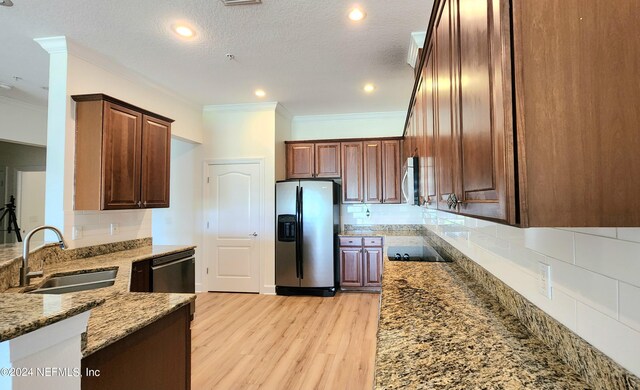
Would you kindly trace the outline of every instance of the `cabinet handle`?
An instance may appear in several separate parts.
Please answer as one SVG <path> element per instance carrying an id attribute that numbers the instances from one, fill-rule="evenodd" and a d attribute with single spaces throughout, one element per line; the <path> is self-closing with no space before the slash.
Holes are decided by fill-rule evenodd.
<path id="1" fill-rule="evenodd" d="M 143 202 L 139 201 L 138 200 L 137 205 L 140 209 L 142 207 L 142 203 Z"/>
<path id="2" fill-rule="evenodd" d="M 144 200 L 143 205 L 146 209 L 147 205 L 147 202 L 145 201 Z"/>

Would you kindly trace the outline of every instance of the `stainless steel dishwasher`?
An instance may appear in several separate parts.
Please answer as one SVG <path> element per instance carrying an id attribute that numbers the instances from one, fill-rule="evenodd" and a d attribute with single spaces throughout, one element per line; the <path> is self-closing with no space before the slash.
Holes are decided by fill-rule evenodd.
<path id="1" fill-rule="evenodd" d="M 189 250 L 153 259 L 151 266 L 151 288 L 153 292 L 188 293 L 195 293 L 195 265 L 194 250 Z"/>

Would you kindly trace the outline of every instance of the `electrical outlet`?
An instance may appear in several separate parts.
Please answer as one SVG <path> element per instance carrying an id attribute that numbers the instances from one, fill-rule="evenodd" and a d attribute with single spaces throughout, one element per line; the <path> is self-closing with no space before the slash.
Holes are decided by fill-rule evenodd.
<path id="1" fill-rule="evenodd" d="M 552 299 L 552 295 L 551 272 L 551 266 L 545 263 L 539 262 L 538 265 L 539 280 L 538 281 L 539 285 L 538 286 L 539 293 L 543 295 L 549 299 Z"/>
<path id="2" fill-rule="evenodd" d="M 115 235 L 119 234 L 119 225 L 115 223 L 112 223 L 110 226 L 110 233 L 111 235 Z"/>

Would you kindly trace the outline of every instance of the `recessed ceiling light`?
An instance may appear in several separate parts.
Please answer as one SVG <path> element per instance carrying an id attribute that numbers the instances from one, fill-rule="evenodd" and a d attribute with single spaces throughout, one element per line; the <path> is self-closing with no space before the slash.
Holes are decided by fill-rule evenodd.
<path id="1" fill-rule="evenodd" d="M 10 0 L 5 0 L 0 2 L 0 6 L 4 6 L 9 7 L 13 6 L 13 2 Z"/>
<path id="2" fill-rule="evenodd" d="M 264 97 L 266 96 L 266 92 L 265 91 L 261 89 L 257 89 L 255 92 L 255 95 L 258 97 Z"/>
<path id="3" fill-rule="evenodd" d="M 375 87 L 374 85 L 369 83 L 370 84 L 366 84 L 363 88 L 364 91 L 368 93 L 372 93 L 375 89 Z"/>
<path id="4" fill-rule="evenodd" d="M 366 16 L 366 14 L 363 10 L 356 6 L 349 12 L 348 16 L 350 20 L 355 21 L 359 21 L 363 20 Z"/>
<path id="5" fill-rule="evenodd" d="M 191 38 L 195 37 L 195 31 L 190 27 L 184 24 L 176 24 L 172 26 L 173 31 L 178 35 L 184 38 Z"/>

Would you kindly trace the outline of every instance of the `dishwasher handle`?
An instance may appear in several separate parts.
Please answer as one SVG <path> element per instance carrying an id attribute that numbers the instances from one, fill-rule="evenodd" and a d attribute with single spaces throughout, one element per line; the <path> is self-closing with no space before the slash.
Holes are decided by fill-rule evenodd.
<path id="1" fill-rule="evenodd" d="M 174 266 L 177 264 L 178 264 L 189 261 L 194 262 L 194 258 L 193 257 L 189 257 L 178 261 L 175 261 L 156 266 L 152 266 L 151 268 L 153 271 L 165 268 L 165 267 L 169 267 Z"/>
<path id="2" fill-rule="evenodd" d="M 164 264 L 187 258 L 193 257 L 196 251 L 192 249 L 191 250 L 185 251 L 180 252 L 160 257 L 156 258 L 152 260 L 152 266 L 155 267 Z"/>

